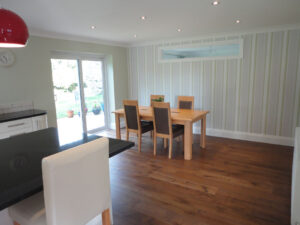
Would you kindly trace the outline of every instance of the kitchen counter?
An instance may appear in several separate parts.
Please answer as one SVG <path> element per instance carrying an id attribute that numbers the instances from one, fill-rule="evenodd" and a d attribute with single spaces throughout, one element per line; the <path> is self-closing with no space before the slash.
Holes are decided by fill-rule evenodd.
<path id="1" fill-rule="evenodd" d="M 41 163 L 43 158 L 48 156 L 94 140 L 102 137 L 99 136 L 83 134 L 81 139 L 74 140 L 66 145 L 61 145 L 59 142 L 58 132 L 56 128 L 49 128 L 46 129 L 5 139 L 1 140 L 0 141 L 0 211 L 42 190 L 42 170 Z M 109 138 L 109 157 L 116 155 L 134 146 L 134 142 L 132 142 Z"/>
<path id="2" fill-rule="evenodd" d="M 44 110 L 39 110 L 35 109 L 33 110 L 29 110 L 14 112 L 12 113 L 0 114 L 0 123 L 7 122 L 11 121 L 16 120 L 22 119 L 29 118 L 37 116 L 39 116 L 47 114 L 48 113 Z"/>

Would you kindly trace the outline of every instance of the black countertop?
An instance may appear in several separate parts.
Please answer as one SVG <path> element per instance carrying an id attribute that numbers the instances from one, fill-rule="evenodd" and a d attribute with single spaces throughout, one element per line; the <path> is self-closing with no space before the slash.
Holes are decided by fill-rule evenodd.
<path id="1" fill-rule="evenodd" d="M 5 139 L 0 140 L 0 210 L 8 207 L 42 190 L 42 175 L 41 162 L 44 157 L 60 152 L 85 143 L 101 138 L 100 136 L 83 134 L 82 139 L 76 141 L 62 146 L 59 144 L 58 132 L 56 128 L 50 128 Z M 109 158 L 124 151 L 134 146 L 134 143 L 132 142 L 109 138 Z"/>
<path id="2" fill-rule="evenodd" d="M 39 110 L 33 109 L 35 110 L 28 110 L 15 112 L 3 114 L 0 114 L 0 123 L 5 122 L 21 119 L 23 119 L 33 117 L 47 114 L 48 113 L 44 110 Z"/>

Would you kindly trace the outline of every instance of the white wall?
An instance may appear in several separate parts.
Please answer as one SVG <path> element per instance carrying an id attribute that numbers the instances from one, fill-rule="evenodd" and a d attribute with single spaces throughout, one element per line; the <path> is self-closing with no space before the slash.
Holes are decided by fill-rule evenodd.
<path id="1" fill-rule="evenodd" d="M 138 99 L 140 105 L 149 105 L 149 94 L 164 94 L 172 107 L 176 107 L 176 96 L 181 95 L 195 95 L 195 108 L 210 110 L 207 123 L 209 134 L 214 135 L 233 137 L 251 140 L 263 141 L 272 143 L 293 145 L 293 138 L 296 124 L 300 125 L 299 112 L 300 65 L 299 61 L 300 45 L 300 29 L 295 30 L 286 30 L 262 33 L 252 33 L 223 37 L 199 39 L 184 41 L 171 41 L 151 45 L 131 47 L 128 51 L 129 59 L 129 94 L 131 99 Z M 240 37 L 244 39 L 244 59 L 210 60 L 191 62 L 158 63 L 158 48 L 162 46 L 179 45 L 236 39 Z"/>
<path id="2" fill-rule="evenodd" d="M 126 48 L 122 47 L 110 46 L 98 44 L 63 40 L 48 38 L 35 37 L 31 36 L 28 44 L 25 48 L 15 49 L 11 50 L 15 56 L 16 60 L 15 64 L 10 67 L 0 67 L 0 105 L 4 104 L 30 102 L 34 103 L 35 108 L 47 110 L 49 126 L 56 126 L 56 118 L 52 79 L 51 62 L 52 51 L 57 51 L 79 53 L 88 53 L 106 55 L 107 68 L 109 83 L 114 87 L 109 87 L 110 95 L 115 97 L 110 100 L 110 111 L 122 107 L 122 100 L 128 96 L 128 88 L 127 84 L 128 76 Z M 0 225 L 10 225 L 8 221 L 10 220 L 7 214 L 7 209 L 0 212 Z M 114 123 L 114 116 L 110 113 L 109 115 Z"/>
<path id="3" fill-rule="evenodd" d="M 300 223 L 300 170 L 299 166 L 300 162 L 300 157 L 299 153 L 300 149 L 300 128 L 299 126 L 296 130 L 295 141 L 294 155 L 293 162 L 293 166 L 292 183 L 292 187 L 291 214 L 291 224 L 294 225 L 298 222 Z"/>
<path id="4" fill-rule="evenodd" d="M 110 46 L 99 44 L 81 42 L 31 36 L 28 44 L 25 48 L 15 49 L 11 50 L 15 56 L 16 60 L 13 66 L 9 67 L 0 67 L 0 104 L 5 104 L 9 103 L 33 101 L 35 107 L 41 109 L 47 110 L 49 126 L 56 126 L 56 117 L 52 78 L 51 63 L 50 59 L 53 54 L 53 51 L 57 51 L 71 53 L 87 53 L 105 55 L 107 60 L 109 80 L 112 82 L 115 100 L 110 101 L 112 109 L 119 108 L 122 106 L 122 100 L 128 96 L 128 89 L 127 82 L 128 78 L 127 59 L 126 48 L 114 46 Z M 109 116 L 113 117 L 111 113 Z"/>

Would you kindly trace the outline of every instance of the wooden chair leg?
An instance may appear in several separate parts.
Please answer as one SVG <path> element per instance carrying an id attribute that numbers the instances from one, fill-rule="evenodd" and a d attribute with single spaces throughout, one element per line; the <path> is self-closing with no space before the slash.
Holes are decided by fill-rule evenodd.
<path id="1" fill-rule="evenodd" d="M 167 148 L 167 139 L 165 138 L 163 139 L 164 143 L 163 142 L 164 145 L 164 149 Z"/>
<path id="2" fill-rule="evenodd" d="M 129 132 L 130 131 L 126 130 L 126 139 L 128 142 L 129 138 Z"/>
<path id="3" fill-rule="evenodd" d="M 173 140 L 172 138 L 169 138 L 169 159 L 173 158 L 172 157 L 172 146 L 173 142 L 172 144 Z"/>
<path id="4" fill-rule="evenodd" d="M 156 156 L 157 150 L 157 138 L 155 134 L 153 137 L 154 153 L 154 156 Z"/>
<path id="5" fill-rule="evenodd" d="M 142 138 L 142 134 L 138 134 L 138 151 L 141 152 L 141 148 Z"/>
<path id="6" fill-rule="evenodd" d="M 102 212 L 102 224 L 105 225 L 111 225 L 110 218 L 110 210 L 108 209 Z"/>
<path id="7" fill-rule="evenodd" d="M 21 225 L 15 221 L 12 223 L 15 225 Z"/>

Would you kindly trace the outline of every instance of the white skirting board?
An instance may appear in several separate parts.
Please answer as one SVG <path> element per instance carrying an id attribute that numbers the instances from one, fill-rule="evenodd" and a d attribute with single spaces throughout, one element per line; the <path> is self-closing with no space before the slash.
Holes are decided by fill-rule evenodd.
<path id="1" fill-rule="evenodd" d="M 255 133 L 249 133 L 245 132 L 233 131 L 217 129 L 207 128 L 206 133 L 207 135 L 212 136 L 228 138 L 234 139 L 245 140 L 249 141 L 265 143 L 281 145 L 290 146 L 294 146 L 294 138 L 278 136 L 268 135 L 259 134 Z M 202 133 L 200 132 L 201 128 L 199 127 L 195 127 L 194 125 L 193 132 L 198 134 Z"/>
<path id="2" fill-rule="evenodd" d="M 300 127 L 298 127 L 297 129 L 296 127 L 295 141 L 295 145 L 293 159 L 292 179 L 292 185 L 291 204 L 291 223 L 292 225 L 296 225 L 300 224 L 300 213 L 299 215 L 300 207 L 300 166 L 299 168 L 300 161 L 300 157 L 299 153 L 300 149 Z"/>
<path id="3" fill-rule="evenodd" d="M 110 128 L 115 130 L 116 129 L 116 125 L 114 121 L 113 123 L 110 123 Z M 123 120 L 120 121 L 120 126 L 121 128 L 125 128 L 125 121 Z"/>
<path id="4" fill-rule="evenodd" d="M 207 128 L 206 133 L 207 135 L 212 136 L 228 138 L 234 139 L 245 140 L 249 141 L 265 143 L 281 145 L 288 146 L 294 146 L 294 138 L 271 135 L 267 135 L 254 133 L 243 132 L 226 130 Z M 200 134 L 202 129 L 198 126 L 194 126 L 192 131 L 196 134 Z M 125 121 L 121 120 L 120 125 L 121 129 L 125 127 Z M 111 129 L 115 129 L 115 123 L 111 123 Z"/>

